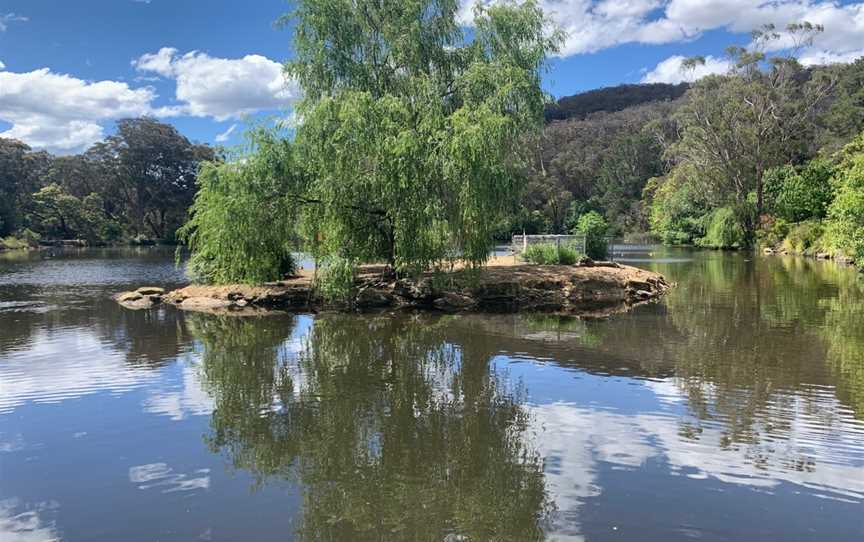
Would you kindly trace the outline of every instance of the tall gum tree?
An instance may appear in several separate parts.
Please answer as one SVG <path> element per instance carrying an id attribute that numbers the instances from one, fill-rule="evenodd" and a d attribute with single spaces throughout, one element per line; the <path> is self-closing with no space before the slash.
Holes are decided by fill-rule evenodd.
<path id="1" fill-rule="evenodd" d="M 753 32 L 750 48 L 730 47 L 728 52 L 733 68 L 729 75 L 708 77 L 694 84 L 685 96 L 685 104 L 676 115 L 680 139 L 669 148 L 668 157 L 677 165 L 686 164 L 700 175 L 694 180 L 715 204 L 745 206 L 752 192 L 757 216 L 762 213 L 764 196 L 763 174 L 768 168 L 796 161 L 806 154 L 805 144 L 813 128 L 818 108 L 829 95 L 836 81 L 831 73 L 809 71 L 796 61 L 797 53 L 813 41 L 814 36 L 824 31 L 823 27 L 806 22 L 789 25 L 781 34 L 771 24 Z M 685 63 L 685 69 L 704 63 L 704 59 L 697 57 Z M 769 55 L 769 51 L 780 48 L 783 54 Z"/>

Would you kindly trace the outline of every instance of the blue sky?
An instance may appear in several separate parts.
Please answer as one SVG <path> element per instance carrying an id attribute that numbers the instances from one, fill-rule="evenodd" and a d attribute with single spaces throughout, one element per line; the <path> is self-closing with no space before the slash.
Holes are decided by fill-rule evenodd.
<path id="1" fill-rule="evenodd" d="M 247 119 L 266 115 L 284 115 L 300 92 L 282 81 L 278 65 L 291 56 L 291 32 L 274 28 L 273 21 L 291 8 L 287 0 L 257 0 L 246 2 L 225 0 L 0 0 L 0 136 L 20 138 L 34 147 L 61 153 L 78 152 L 108 133 L 117 118 L 149 113 L 174 124 L 191 139 L 209 143 L 235 144 Z M 864 3 L 803 0 L 776 0 L 770 4 L 755 0 L 542 0 L 543 7 L 570 34 L 561 58 L 554 59 L 546 79 L 547 90 L 557 97 L 599 87 L 643 81 L 680 81 L 680 58 L 697 54 L 711 57 L 699 75 L 727 69 L 721 53 L 729 43 L 747 44 L 746 31 L 768 21 L 782 26 L 791 21 L 809 20 L 825 24 L 827 32 L 801 54 L 806 62 L 847 61 L 864 53 Z"/>

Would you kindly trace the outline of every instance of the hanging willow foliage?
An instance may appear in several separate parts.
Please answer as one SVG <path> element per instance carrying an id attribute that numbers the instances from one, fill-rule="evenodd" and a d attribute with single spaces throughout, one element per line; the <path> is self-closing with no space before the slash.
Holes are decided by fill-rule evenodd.
<path id="1" fill-rule="evenodd" d="M 563 36 L 550 27 L 535 1 L 476 8 L 473 35 L 466 39 L 457 23 L 458 2 L 448 0 L 306 0 L 284 19 L 293 25 L 295 57 L 285 68 L 304 91 L 293 142 L 259 132 L 253 151 L 245 160 L 206 167 L 191 221 L 183 232 L 193 249 L 193 263 L 215 282 L 274 280 L 288 267 L 286 241 L 299 238 L 316 258 L 388 263 L 398 273 L 417 272 L 458 257 L 474 265 L 485 263 L 492 245 L 493 224 L 511 207 L 521 190 L 525 151 L 541 129 L 546 98 L 541 89 L 541 73 L 548 54 L 557 50 Z"/>
<path id="2" fill-rule="evenodd" d="M 248 133 L 249 143 L 241 157 L 224 162 L 205 163 L 198 177 L 199 190 L 190 211 L 191 218 L 178 232 L 178 236 L 192 251 L 188 269 L 197 279 L 218 283 L 261 283 L 279 278 L 294 271 L 295 263 L 291 254 L 292 242 L 296 240 L 295 229 L 297 206 L 291 196 L 304 193 L 307 176 L 295 163 L 293 147 L 289 141 L 269 131 L 259 129 Z"/>

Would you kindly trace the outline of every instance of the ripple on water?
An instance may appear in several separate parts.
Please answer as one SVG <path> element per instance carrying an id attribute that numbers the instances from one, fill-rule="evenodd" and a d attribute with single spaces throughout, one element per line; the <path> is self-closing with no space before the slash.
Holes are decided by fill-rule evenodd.
<path id="1" fill-rule="evenodd" d="M 5 353 L 0 359 L 0 414 L 7 413 L 28 402 L 43 403 L 56 403 L 101 391 L 120 393 L 132 390 L 159 377 L 156 373 L 127 365 L 124 353 L 110 347 L 94 335 L 81 328 L 37 332 L 24 348 Z"/>

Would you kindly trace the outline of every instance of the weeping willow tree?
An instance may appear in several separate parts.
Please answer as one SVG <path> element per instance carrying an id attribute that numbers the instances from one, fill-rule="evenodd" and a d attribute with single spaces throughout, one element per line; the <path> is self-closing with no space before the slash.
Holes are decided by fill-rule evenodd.
<path id="1" fill-rule="evenodd" d="M 457 22 L 459 3 L 454 0 L 306 0 L 282 20 L 293 27 L 295 58 L 286 65 L 286 71 L 303 89 L 304 98 L 297 108 L 298 123 L 291 142 L 258 132 L 250 154 L 242 160 L 208 167 L 201 179 L 201 191 L 183 235 L 193 251 L 192 264 L 215 282 L 274 280 L 292 265 L 284 243 L 297 239 L 317 258 L 325 261 L 386 262 L 397 272 L 419 271 L 457 257 L 477 266 L 488 258 L 494 225 L 519 195 L 526 149 L 541 128 L 546 97 L 541 89 L 541 76 L 548 54 L 557 50 L 563 36 L 549 26 L 536 1 L 475 8 L 473 29 L 467 37 Z"/>

